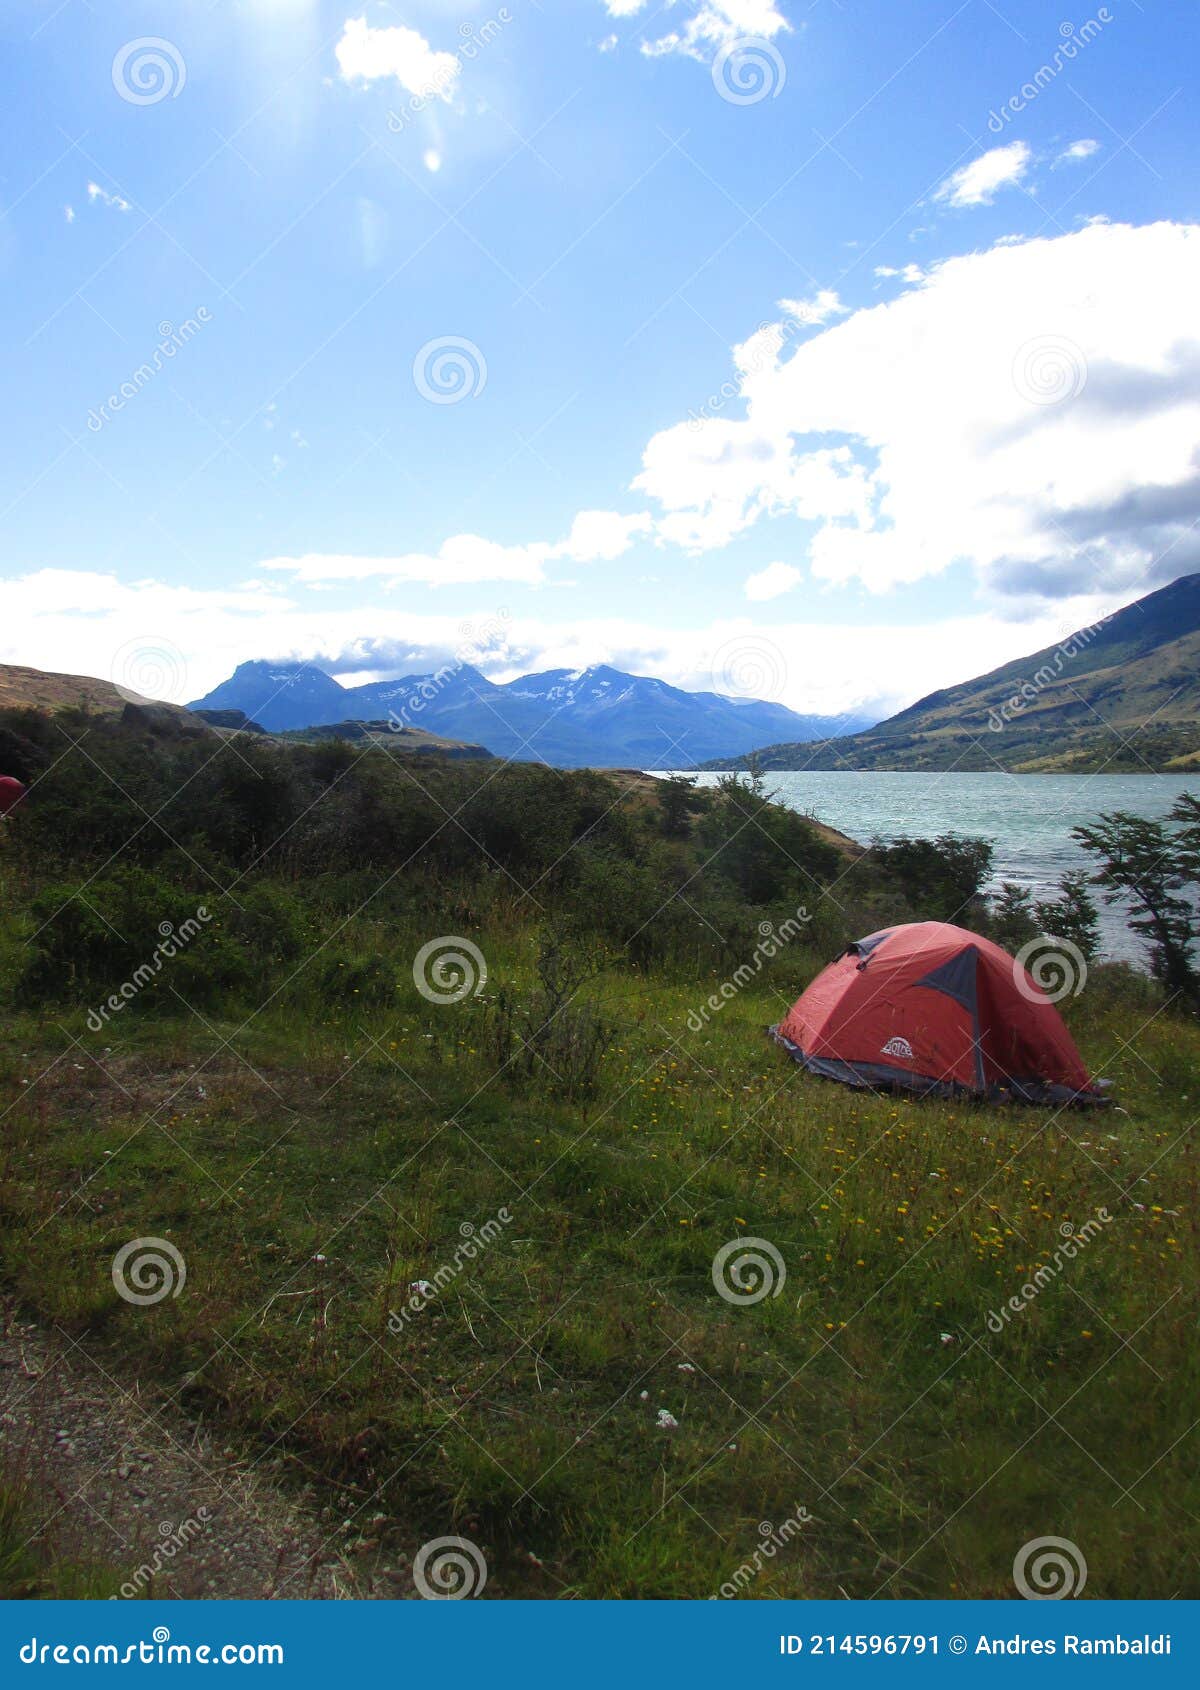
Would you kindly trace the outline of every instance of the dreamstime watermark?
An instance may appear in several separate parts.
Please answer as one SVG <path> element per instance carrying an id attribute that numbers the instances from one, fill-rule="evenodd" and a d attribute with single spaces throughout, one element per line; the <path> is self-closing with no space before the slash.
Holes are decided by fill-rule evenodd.
<path id="1" fill-rule="evenodd" d="M 36 1635 L 18 1651 L 22 1664 L 167 1665 L 215 1664 L 234 1665 L 283 1665 L 285 1647 L 278 1643 L 172 1644 L 169 1627 L 154 1626 L 150 1638 L 124 1643 L 38 1642 Z"/>
<path id="2" fill-rule="evenodd" d="M 1069 663 L 1090 645 L 1095 638 L 1112 620 L 1111 614 L 1071 634 L 1054 649 L 1048 662 L 1043 664 L 1030 679 L 1023 680 L 1015 692 L 997 708 L 990 709 L 988 717 L 988 728 L 994 733 L 999 733 L 1016 717 L 1020 715 L 1036 701 L 1044 691 L 1060 679 Z"/>
<path id="3" fill-rule="evenodd" d="M 1041 65 L 1031 78 L 997 110 L 989 111 L 987 125 L 992 134 L 1001 134 L 1013 117 L 1024 111 L 1102 31 L 1115 18 L 1106 6 L 1100 6 L 1096 15 L 1077 28 L 1070 21 L 1059 24 L 1060 42 L 1048 62 Z"/>
<path id="4" fill-rule="evenodd" d="M 479 397 L 486 388 L 488 376 L 487 361 L 481 349 L 468 338 L 457 336 L 443 336 L 429 341 L 418 350 L 413 363 L 413 382 L 421 397 L 433 404 L 444 406 L 457 404 L 464 400 Z"/>
<path id="5" fill-rule="evenodd" d="M 507 634 L 510 617 L 509 610 L 501 608 L 495 616 L 479 626 L 469 621 L 463 622 L 459 629 L 462 639 L 451 660 L 430 674 L 419 678 L 400 706 L 389 709 L 388 725 L 391 732 L 402 732 L 413 725 L 412 718 L 419 717 L 435 702 L 445 688 L 455 680 L 468 665 Z"/>
<path id="6" fill-rule="evenodd" d="M 770 1241 L 756 1237 L 738 1237 L 723 1245 L 714 1256 L 711 1273 L 714 1287 L 723 1300 L 737 1306 L 751 1306 L 769 1297 L 778 1297 L 786 1281 L 786 1267 L 780 1252 Z"/>
<path id="7" fill-rule="evenodd" d="M 1019 1595 L 1028 1600 L 1060 1600 L 1080 1595 L 1086 1585 L 1088 1569 L 1084 1554 L 1072 1540 L 1054 1536 L 1046 1536 L 1031 1540 L 1021 1547 L 1014 1559 L 1013 1580 Z"/>
<path id="8" fill-rule="evenodd" d="M 140 106 L 154 105 L 168 98 L 177 98 L 186 84 L 187 72 L 183 55 L 173 43 L 162 38 L 147 37 L 130 40 L 120 48 L 114 58 L 111 72 L 113 86 L 119 96 L 129 104 Z"/>
<path id="9" fill-rule="evenodd" d="M 468 1265 L 476 1260 L 501 1237 L 514 1218 L 506 1207 L 500 1207 L 494 1217 L 477 1228 L 471 1221 L 463 1222 L 459 1228 L 461 1242 L 456 1246 L 452 1257 L 436 1269 L 432 1280 L 423 1279 L 415 1281 L 409 1286 L 409 1295 L 400 1309 L 389 1313 L 388 1330 L 394 1336 L 399 1335 L 408 1323 L 421 1314 L 455 1282 Z"/>
<path id="10" fill-rule="evenodd" d="M 117 1595 L 109 1600 L 133 1599 L 143 1596 L 154 1580 L 208 1524 L 211 1516 L 207 1506 L 200 1506 L 194 1518 L 190 1517 L 177 1526 L 169 1521 L 160 1523 L 158 1530 L 160 1538 L 150 1559 L 140 1564 L 130 1579 L 122 1584 Z"/>
<path id="11" fill-rule="evenodd" d="M 194 314 L 177 327 L 166 320 L 158 325 L 159 340 L 150 359 L 142 363 L 101 405 L 90 410 L 87 417 L 87 428 L 94 433 L 99 433 L 114 416 L 123 410 L 199 332 L 201 328 L 214 320 L 208 306 L 200 305 Z"/>
<path id="12" fill-rule="evenodd" d="M 760 1522 L 758 1529 L 762 1542 L 747 1561 L 743 1562 L 727 1580 L 710 1596 L 708 1600 L 733 1599 L 740 1595 L 764 1570 L 775 1557 L 807 1525 L 815 1522 L 805 1507 L 797 1505 L 793 1514 L 777 1527 L 769 1521 Z"/>
<path id="13" fill-rule="evenodd" d="M 1097 1207 L 1093 1217 L 1078 1228 L 1070 1221 L 1063 1222 L 1059 1229 L 1061 1242 L 1055 1249 L 1049 1262 L 1040 1264 L 1028 1281 L 1000 1307 L 989 1312 L 986 1318 L 987 1329 L 997 1334 L 1003 1332 L 1014 1317 L 1024 1312 L 1045 1288 L 1056 1281 L 1067 1264 L 1075 1260 L 1096 1237 L 1100 1236 L 1113 1219 L 1106 1207 Z"/>
<path id="14" fill-rule="evenodd" d="M 1078 997 L 1085 988 L 1088 975 L 1087 959 L 1075 942 L 1063 937 L 1041 935 L 1025 943 L 1014 959 L 1013 976 L 1018 990 L 1027 1001 L 1040 1004 L 1046 1001 L 1057 1004 L 1069 996 Z"/>
<path id="15" fill-rule="evenodd" d="M 437 54 L 438 70 L 424 87 L 411 93 L 400 110 L 388 110 L 387 127 L 394 134 L 400 133 L 435 101 L 448 99 L 458 79 L 462 66 L 477 59 L 481 51 L 490 46 L 512 19 L 512 14 L 507 7 L 501 7 L 495 16 L 478 25 L 465 21 L 459 25 L 460 42 L 456 48 Z"/>
<path id="16" fill-rule="evenodd" d="M 113 1259 L 111 1273 L 113 1285 L 124 1301 L 139 1306 L 151 1306 L 169 1297 L 178 1298 L 186 1282 L 186 1264 L 180 1251 L 168 1240 L 153 1236 L 134 1239 L 119 1249 Z"/>
<path id="17" fill-rule="evenodd" d="M 803 932 L 812 918 L 804 906 L 800 906 L 777 926 L 766 920 L 759 924 L 759 940 L 749 961 L 741 964 L 725 982 L 700 1007 L 689 1012 L 686 1023 L 691 1032 L 698 1033 L 735 997 L 758 977 L 765 963 L 779 954 L 783 948 Z"/>
<path id="18" fill-rule="evenodd" d="M 713 653 L 710 664 L 714 690 L 729 697 L 775 700 L 784 687 L 787 675 L 787 662 L 779 647 L 760 635 L 735 637 L 726 642 Z"/>
<path id="19" fill-rule="evenodd" d="M 1086 385 L 1088 372 L 1087 356 L 1076 343 L 1062 335 L 1042 335 L 1023 343 L 1014 356 L 1011 373 L 1014 387 L 1022 399 L 1040 407 L 1048 407 L 1078 398 Z"/>
<path id="20" fill-rule="evenodd" d="M 149 960 L 139 965 L 128 979 L 97 1008 L 90 1009 L 85 1023 L 90 1031 L 97 1034 L 103 1031 L 111 1016 L 118 1013 L 161 973 L 166 963 L 178 955 L 203 929 L 212 918 L 206 906 L 198 906 L 195 916 L 187 918 L 177 926 L 169 920 L 161 921 L 158 930 L 161 937 Z"/>
<path id="21" fill-rule="evenodd" d="M 735 106 L 750 106 L 778 96 L 786 85 L 787 69 L 783 56 L 773 43 L 762 37 L 744 37 L 728 43 L 715 55 L 711 74 L 714 87 L 724 101 Z"/>
<path id="22" fill-rule="evenodd" d="M 139 704 L 147 701 L 178 700 L 186 695 L 187 664 L 183 652 L 168 639 L 157 634 L 134 637 L 116 650 L 110 665 L 110 678 L 117 692 L 128 702 Z"/>
<path id="23" fill-rule="evenodd" d="M 471 1540 L 457 1536 L 448 1536 L 429 1541 L 420 1548 L 413 1560 L 413 1582 L 420 1596 L 426 1600 L 463 1600 L 481 1595 L 487 1583 L 488 1569 L 483 1552 Z"/>
<path id="24" fill-rule="evenodd" d="M 482 992 L 487 982 L 488 970 L 482 951 L 471 940 L 458 936 L 439 936 L 423 945 L 413 960 L 413 980 L 419 992 L 427 1001 L 440 1005 L 456 1003 Z"/>

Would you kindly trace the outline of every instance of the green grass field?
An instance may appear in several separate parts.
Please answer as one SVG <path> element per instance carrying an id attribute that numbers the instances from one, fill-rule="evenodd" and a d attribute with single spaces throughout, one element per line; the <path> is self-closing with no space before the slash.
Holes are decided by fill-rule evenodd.
<path id="1" fill-rule="evenodd" d="M 37 783 L 0 838 L 0 1278 L 10 1315 L 70 1340 L 148 1408 L 204 1427 L 232 1459 L 302 1486 L 338 1556 L 404 1569 L 430 1539 L 465 1536 L 486 1556 L 489 1595 L 539 1597 L 1010 1596 L 1016 1554 L 1039 1537 L 1068 1538 L 1087 1560 L 1089 1596 L 1198 1596 L 1196 1164 L 1200 1029 L 1128 968 L 1098 968 L 1065 1012 L 1092 1072 L 1115 1083 L 1113 1108 L 1080 1112 L 915 1101 L 848 1090 L 800 1071 L 764 1035 L 823 964 L 855 936 L 916 916 L 992 920 L 973 890 L 987 855 L 945 844 L 907 856 L 908 879 L 739 787 L 707 795 L 631 777 L 492 765 L 405 763 L 380 749 L 152 739 L 86 717 L 55 723 L 29 713 L 0 721 L 3 753 Z M 55 1553 L 37 1530 L 39 1476 L 6 1449 L 0 1554 L 8 1588 L 68 1589 L 89 1545 Z M 425 947 L 459 934 L 479 950 L 466 975 L 416 967 Z M 172 1284 L 139 1279 L 137 1240 L 160 1240 Z M 139 977 L 165 931 L 187 940 Z M 770 1282 L 738 1274 L 756 1256 Z"/>
<path id="2" fill-rule="evenodd" d="M 392 932 L 381 958 L 397 984 L 394 1006 L 331 1011 L 300 977 L 247 1025 L 219 1017 L 147 1016 L 96 1037 L 75 1017 L 16 1017 L 2 1040 L 4 1278 L 20 1306 L 78 1338 L 110 1368 L 211 1423 L 249 1454 L 281 1456 L 328 1491 L 330 1530 L 410 1555 L 425 1539 L 460 1532 L 485 1548 L 494 1595 L 705 1598 L 725 1585 L 749 1597 L 1008 1596 L 1016 1550 L 1040 1535 L 1068 1537 L 1086 1553 L 1091 1596 L 1196 1595 L 1196 1204 L 1195 1129 L 1200 1030 L 1155 1011 L 1152 994 L 1101 970 L 1070 1016 L 1091 1066 L 1114 1081 L 1119 1110 L 1058 1115 L 861 1096 L 799 1072 L 762 1035 L 823 959 L 793 949 L 693 1035 L 686 1018 L 719 979 L 691 984 L 615 969 L 587 989 L 621 1030 L 587 1104 L 504 1084 L 485 1048 L 494 987 L 532 988 L 533 941 L 519 931 L 476 933 L 490 970 L 485 996 L 442 1006 L 418 996 L 410 969 L 424 929 Z M 170 1239 L 187 1263 L 183 1292 L 146 1308 L 122 1301 L 109 1274 L 118 1247 L 143 1235 Z M 713 1255 L 738 1236 L 769 1240 L 785 1266 L 779 1293 L 743 1307 L 714 1289 Z M 993 1332 L 987 1319 L 1088 1220 L 1111 1217 L 1022 1311 Z M 753 1552 L 799 1509 L 809 1518 L 758 1571 Z M 409 1287 L 447 1267 L 434 1296 L 403 1320 Z M 502 1214 L 495 1236 L 466 1260 L 463 1235 Z"/>

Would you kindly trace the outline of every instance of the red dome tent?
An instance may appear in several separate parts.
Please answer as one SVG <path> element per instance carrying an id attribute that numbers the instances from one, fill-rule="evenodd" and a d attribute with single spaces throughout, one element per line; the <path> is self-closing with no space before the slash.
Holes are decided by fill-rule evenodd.
<path id="1" fill-rule="evenodd" d="M 771 1034 L 800 1063 L 814 1073 L 861 1088 L 898 1089 L 933 1096 L 967 1095 L 1025 1102 L 1096 1103 L 1104 1101 L 1100 1088 L 1094 1085 L 1053 1002 L 1016 960 L 993 942 L 949 923 L 923 922 L 886 929 L 858 941 L 820 973 Z"/>
<path id="2" fill-rule="evenodd" d="M 20 801 L 25 794 L 26 788 L 21 782 L 11 776 L 0 776 L 0 817 L 6 816 Z"/>

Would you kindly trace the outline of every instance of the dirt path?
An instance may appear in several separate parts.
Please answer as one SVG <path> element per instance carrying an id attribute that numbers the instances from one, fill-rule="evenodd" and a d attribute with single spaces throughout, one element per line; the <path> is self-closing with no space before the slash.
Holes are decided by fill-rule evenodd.
<path id="1" fill-rule="evenodd" d="M 85 1347 L 33 1326 L 10 1320 L 0 1334 L 0 1478 L 23 1494 L 41 1540 L 56 1553 L 94 1560 L 116 1570 L 124 1594 L 181 1598 L 282 1598 L 413 1597 L 408 1570 L 367 1564 L 374 1547 L 357 1529 L 348 1534 L 280 1487 L 278 1475 L 261 1463 L 253 1466 L 216 1445 L 202 1427 L 158 1406 L 137 1385 L 115 1379 Z"/>

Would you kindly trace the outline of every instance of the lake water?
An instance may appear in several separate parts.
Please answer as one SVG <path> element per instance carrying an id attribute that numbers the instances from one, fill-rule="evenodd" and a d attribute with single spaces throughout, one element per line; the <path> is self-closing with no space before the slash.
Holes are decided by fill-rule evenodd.
<path id="1" fill-rule="evenodd" d="M 1181 792 L 1200 791 L 1200 776 L 1109 774 L 1077 775 L 1013 775 L 994 773 L 820 772 L 767 772 L 766 788 L 791 808 L 814 816 L 863 844 L 877 837 L 888 843 L 901 836 L 932 837 L 947 831 L 988 838 L 995 848 L 992 889 L 1007 879 L 1033 888 L 1038 896 L 1052 891 L 1064 870 L 1094 867 L 1094 861 L 1071 838 L 1072 827 L 1093 822 L 1101 813 L 1124 809 L 1148 818 L 1163 818 Z M 1105 955 L 1140 961 L 1139 944 L 1125 926 L 1120 911 L 1101 906 Z M 717 774 L 696 775 L 697 784 L 715 785 Z"/>

